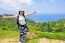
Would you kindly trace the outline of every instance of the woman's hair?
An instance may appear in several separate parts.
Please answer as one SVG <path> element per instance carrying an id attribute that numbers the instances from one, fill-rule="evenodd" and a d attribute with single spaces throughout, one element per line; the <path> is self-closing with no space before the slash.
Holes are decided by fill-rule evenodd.
<path id="1" fill-rule="evenodd" d="M 23 12 L 23 14 L 21 15 L 26 16 L 24 15 L 24 11 L 20 11 L 19 10 L 19 14 L 20 16 L 20 12 Z"/>

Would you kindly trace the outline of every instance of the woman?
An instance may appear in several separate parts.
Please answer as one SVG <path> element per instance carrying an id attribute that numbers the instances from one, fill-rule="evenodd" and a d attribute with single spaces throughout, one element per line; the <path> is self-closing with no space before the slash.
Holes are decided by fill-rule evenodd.
<path id="1" fill-rule="evenodd" d="M 23 11 L 19 11 L 19 15 L 17 16 L 3 16 L 3 18 L 17 18 L 17 24 L 20 30 L 20 43 L 24 43 L 25 41 L 26 36 L 28 32 L 28 28 L 27 28 L 25 16 L 31 15 L 37 12 L 34 12 L 30 14 L 25 14 L 25 12 Z"/>

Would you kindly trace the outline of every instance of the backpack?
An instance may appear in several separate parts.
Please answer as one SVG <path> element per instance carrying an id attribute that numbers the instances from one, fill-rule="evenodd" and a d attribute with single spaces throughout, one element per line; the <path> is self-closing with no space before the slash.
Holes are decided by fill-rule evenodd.
<path id="1" fill-rule="evenodd" d="M 17 17 L 17 22 L 18 28 L 20 28 L 18 27 L 22 25 L 19 23 L 19 14 Z M 25 20 L 26 22 L 26 19 L 24 15 Z"/>

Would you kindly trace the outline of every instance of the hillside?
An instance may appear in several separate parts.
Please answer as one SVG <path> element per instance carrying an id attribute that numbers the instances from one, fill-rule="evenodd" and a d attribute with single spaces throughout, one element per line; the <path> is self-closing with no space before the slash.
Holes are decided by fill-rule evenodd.
<path id="1" fill-rule="evenodd" d="M 27 19 L 27 25 L 29 29 L 30 34 L 29 35 L 28 37 L 29 41 L 28 42 L 32 41 L 30 42 L 32 43 L 34 40 L 34 43 L 38 42 L 37 41 L 37 39 L 42 38 L 56 39 L 61 40 L 65 40 L 65 19 L 60 19 L 56 21 L 50 22 L 41 22 L 43 23 L 39 22 L 38 23 L 29 19 L 28 21 Z M 16 23 L 16 19 L 11 19 L 13 18 L 9 19 L 6 19 L 0 18 L 0 40 L 2 38 L 6 38 L 4 37 L 8 38 L 17 37 L 18 39 L 19 35 L 19 30 Z"/>

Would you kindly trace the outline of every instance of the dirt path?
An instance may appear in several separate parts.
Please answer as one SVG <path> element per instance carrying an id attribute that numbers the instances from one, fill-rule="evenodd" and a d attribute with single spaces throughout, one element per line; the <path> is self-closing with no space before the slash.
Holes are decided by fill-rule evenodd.
<path id="1" fill-rule="evenodd" d="M 11 39 L 7 38 L 5 39 L 0 39 L 0 43 L 19 43 L 19 42 L 18 38 L 9 38 Z"/>
<path id="2" fill-rule="evenodd" d="M 39 39 L 38 43 L 65 43 L 65 41 L 60 40 L 56 40 L 50 39 L 43 38 Z M 9 38 L 11 39 L 7 38 L 5 39 L 0 39 L 0 43 L 19 43 L 19 39 L 17 38 Z"/>
<path id="3" fill-rule="evenodd" d="M 59 40 L 55 40 L 51 39 L 41 38 L 40 40 L 39 38 L 39 43 L 65 43 L 65 41 Z"/>

